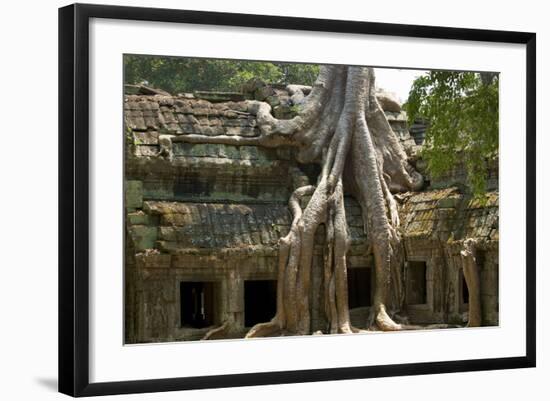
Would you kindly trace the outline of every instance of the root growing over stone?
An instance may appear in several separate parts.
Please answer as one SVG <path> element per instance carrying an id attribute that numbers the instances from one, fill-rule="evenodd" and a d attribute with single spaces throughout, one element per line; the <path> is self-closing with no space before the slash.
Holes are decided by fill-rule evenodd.
<path id="1" fill-rule="evenodd" d="M 374 298 L 369 324 L 371 329 L 390 331 L 402 330 L 409 328 L 392 320 L 389 310 L 398 311 L 403 304 L 403 287 L 401 273 L 402 253 L 397 206 L 393 193 L 421 189 L 424 179 L 409 163 L 375 96 L 374 71 L 369 67 L 323 66 L 317 80 L 309 92 L 301 87 L 291 88 L 300 102 L 300 112 L 291 120 L 278 120 L 273 117 L 269 105 L 259 102 L 250 102 L 250 108 L 256 116 L 261 135 L 256 138 L 186 136 L 177 137 L 182 141 L 264 146 L 273 147 L 290 144 L 298 149 L 297 160 L 303 163 L 319 163 L 322 168 L 316 183 L 295 189 L 288 203 L 294 218 L 289 233 L 279 240 L 277 304 L 276 314 L 271 321 L 253 326 L 246 338 L 284 334 L 304 335 L 311 334 L 310 291 L 315 231 L 323 224 L 326 231 L 323 274 L 325 314 L 328 322 L 327 333 L 350 333 L 359 331 L 350 324 L 348 301 L 346 255 L 351 242 L 344 207 L 344 189 L 355 198 L 361 207 L 364 227 L 375 261 L 375 281 Z M 171 155 L 171 143 L 175 138 L 164 137 L 161 141 L 163 155 Z M 218 337 L 231 324 L 226 322 L 223 327 L 212 330 L 208 338 Z"/>

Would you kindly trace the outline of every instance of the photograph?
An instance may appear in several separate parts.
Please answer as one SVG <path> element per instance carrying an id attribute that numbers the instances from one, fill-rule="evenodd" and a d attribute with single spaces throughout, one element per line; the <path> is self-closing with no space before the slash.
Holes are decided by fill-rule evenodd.
<path id="1" fill-rule="evenodd" d="M 119 138 L 124 144 L 124 226 L 113 225 L 124 237 L 124 345 L 210 340 L 248 341 L 261 337 L 341 335 L 365 335 L 400 332 L 406 342 L 408 333 L 429 330 L 483 330 L 499 325 L 499 72 L 410 68 L 386 66 L 324 64 L 123 53 L 123 77 L 119 98 L 124 130 Z"/>

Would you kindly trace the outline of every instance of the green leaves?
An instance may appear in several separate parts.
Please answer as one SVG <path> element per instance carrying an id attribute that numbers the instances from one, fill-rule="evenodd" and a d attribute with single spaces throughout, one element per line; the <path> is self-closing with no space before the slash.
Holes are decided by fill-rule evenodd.
<path id="1" fill-rule="evenodd" d="M 190 58 L 135 55 L 125 55 L 124 60 L 125 83 L 136 84 L 146 81 L 149 85 L 172 93 L 215 90 L 220 91 L 238 91 L 245 82 L 252 78 L 258 78 L 265 82 L 286 84 L 295 83 L 308 85 L 314 83 L 319 71 L 319 66 L 307 64 L 294 64 L 231 60 L 225 60 Z"/>
<path id="2" fill-rule="evenodd" d="M 468 176 L 469 185 L 475 196 L 485 193 L 487 174 L 487 163 L 498 156 L 498 123 L 499 119 L 498 90 L 498 75 L 493 73 L 483 73 L 483 81 L 480 73 L 468 72 L 430 71 L 414 81 L 406 106 L 410 123 L 419 118 L 424 119 L 428 125 L 422 156 L 427 162 L 429 172 L 434 176 L 441 176 L 460 164 L 465 166 Z"/>

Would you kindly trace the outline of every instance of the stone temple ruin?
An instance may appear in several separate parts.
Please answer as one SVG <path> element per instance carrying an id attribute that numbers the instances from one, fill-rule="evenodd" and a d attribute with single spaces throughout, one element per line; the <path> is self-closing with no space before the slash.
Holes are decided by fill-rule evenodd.
<path id="1" fill-rule="evenodd" d="M 242 328 L 241 338 L 256 323 L 268 321 L 276 314 L 277 241 L 289 231 L 291 217 L 287 203 L 295 182 L 316 180 L 319 166 L 297 164 L 292 149 L 173 142 L 173 155 L 169 158 L 162 154 L 158 138 L 164 134 L 255 137 L 259 135 L 255 116 L 248 107 L 247 98 L 268 102 L 276 118 L 291 118 L 295 112 L 293 101 L 283 87 L 258 84 L 243 94 L 199 92 L 174 96 L 145 87 L 127 85 L 124 101 L 126 146 L 125 169 L 125 339 L 126 343 L 137 343 L 202 339 L 207 331 L 220 324 L 230 315 Z M 482 325 L 498 325 L 498 168 L 496 164 L 491 170 L 485 199 L 473 199 L 465 189 L 465 171 L 459 166 L 445 177 L 435 179 L 427 177 L 425 190 L 397 195 L 406 260 L 404 268 L 405 305 L 408 318 L 412 324 L 450 323 L 463 325 L 468 319 L 468 289 L 464 278 L 460 244 L 465 237 L 478 240 L 477 259 L 480 274 Z M 360 209 L 351 197 L 346 197 L 345 208 L 352 241 L 348 256 L 349 305 L 352 323 L 359 328 L 366 319 L 372 299 L 373 269 L 372 255 L 365 254 L 366 242 Z M 390 96 L 379 92 L 378 98 L 395 133 L 418 170 L 422 172 L 423 161 L 417 157 L 423 138 L 422 124 L 416 124 L 410 131 L 406 114 Z M 322 268 L 323 230 L 318 230 L 313 268 L 311 321 L 313 331 L 326 328 L 321 295 L 321 275 L 314 272 Z"/>

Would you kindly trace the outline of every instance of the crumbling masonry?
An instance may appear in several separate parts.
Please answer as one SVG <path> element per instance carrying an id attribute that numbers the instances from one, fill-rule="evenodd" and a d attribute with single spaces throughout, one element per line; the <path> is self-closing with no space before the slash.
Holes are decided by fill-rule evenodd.
<path id="1" fill-rule="evenodd" d="M 278 240 L 287 234 L 292 219 L 287 203 L 296 182 L 306 183 L 316 179 L 319 166 L 298 164 L 292 148 L 272 148 L 215 144 L 194 144 L 174 141 L 170 157 L 162 154 L 158 139 L 164 135 L 224 135 L 251 138 L 259 136 L 254 111 L 249 108 L 246 96 L 270 103 L 276 118 L 291 118 L 294 111 L 293 100 L 284 89 L 265 85 L 248 94 L 208 93 L 173 96 L 138 87 L 128 88 L 124 98 L 126 147 L 125 170 L 126 249 L 125 260 L 125 343 L 136 343 L 201 339 L 208 331 L 231 317 L 242 330 L 231 335 L 242 338 L 252 325 L 271 319 L 275 312 Z M 479 270 L 482 325 L 498 325 L 498 168 L 492 168 L 486 199 L 474 199 L 466 193 L 464 171 L 459 167 L 444 178 L 427 180 L 428 186 L 422 191 L 397 195 L 406 260 L 403 267 L 406 315 L 410 323 L 424 325 L 444 323 L 463 325 L 468 321 L 468 303 L 470 298 L 463 271 L 462 243 L 465 238 L 476 239 L 475 262 Z M 374 284 L 372 255 L 367 254 L 360 208 L 351 197 L 345 197 L 345 208 L 352 241 L 347 260 L 350 315 L 354 326 L 362 327 L 367 319 Z M 313 331 L 324 331 L 326 324 L 323 309 L 321 274 L 314 274 L 322 268 L 323 229 L 317 231 L 312 279 L 311 327 Z M 387 118 L 410 158 L 422 173 L 422 161 L 417 158 L 419 147 L 408 131 L 405 112 L 379 94 Z"/>

